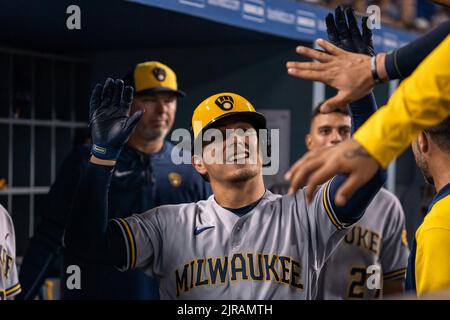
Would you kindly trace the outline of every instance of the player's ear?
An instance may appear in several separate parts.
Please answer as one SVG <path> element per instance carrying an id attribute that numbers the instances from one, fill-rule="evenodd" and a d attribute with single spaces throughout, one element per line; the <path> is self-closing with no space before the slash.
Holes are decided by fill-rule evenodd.
<path id="1" fill-rule="evenodd" d="M 198 155 L 192 155 L 192 164 L 196 170 L 198 172 L 202 175 L 208 174 L 207 173 L 207 171 L 203 161 L 202 157 Z"/>
<path id="2" fill-rule="evenodd" d="M 421 153 L 427 153 L 429 150 L 429 144 L 430 140 L 429 136 L 424 132 L 426 131 L 421 131 L 417 139 L 418 148 L 419 148 Z"/>
<path id="3" fill-rule="evenodd" d="M 311 134 L 309 132 L 305 137 L 305 144 L 308 150 L 311 150 L 312 140 Z"/>

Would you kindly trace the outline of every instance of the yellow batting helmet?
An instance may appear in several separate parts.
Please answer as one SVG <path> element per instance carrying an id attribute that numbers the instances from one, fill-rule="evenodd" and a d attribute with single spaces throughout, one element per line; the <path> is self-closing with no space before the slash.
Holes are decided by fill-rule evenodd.
<path id="1" fill-rule="evenodd" d="M 192 122 L 193 142 L 197 139 L 201 133 L 214 125 L 217 125 L 218 120 L 234 118 L 238 121 L 245 121 L 250 123 L 257 129 L 266 129 L 266 120 L 263 114 L 256 111 L 252 104 L 246 99 L 238 94 L 226 92 L 213 95 L 209 97 L 199 104 L 194 111 L 192 118 Z"/>

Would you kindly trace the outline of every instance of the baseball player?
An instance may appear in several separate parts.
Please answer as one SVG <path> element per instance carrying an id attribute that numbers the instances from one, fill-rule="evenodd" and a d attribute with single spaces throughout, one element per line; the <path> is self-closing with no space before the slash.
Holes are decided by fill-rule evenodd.
<path id="1" fill-rule="evenodd" d="M 185 94 L 178 89 L 176 74 L 171 68 L 159 62 L 149 61 L 136 65 L 127 77 L 127 83 L 135 87 L 136 93 L 131 109 L 136 110 L 145 109 L 145 113 L 117 160 L 117 164 L 111 180 L 108 217 L 113 218 L 126 217 L 136 212 L 142 212 L 161 205 L 183 203 L 206 199 L 211 193 L 209 185 L 189 164 L 175 165 L 171 160 L 171 154 L 178 149 L 165 138 L 173 124 L 177 107 L 177 97 L 181 97 Z M 62 240 L 68 212 L 81 174 L 89 163 L 91 145 L 82 145 L 73 149 L 64 161 L 49 193 L 45 208 L 42 213 L 42 220 L 29 244 L 20 272 L 20 278 L 23 290 L 18 299 L 33 299 L 50 271 L 52 265 L 61 251 L 63 259 L 63 268 L 61 285 L 62 299 L 157 299 L 159 295 L 158 284 L 139 270 L 128 273 L 122 273 L 111 267 L 95 265 L 80 261 L 64 250 Z M 81 290 L 67 289 L 66 279 L 69 275 L 65 271 L 69 265 L 79 265 L 82 272 Z M 87 202 L 87 197 L 78 201 Z"/>
<path id="2" fill-rule="evenodd" d="M 317 298 L 326 300 L 333 299 L 364 299 L 379 298 L 383 295 L 396 294 L 403 292 L 406 269 L 408 261 L 409 249 L 406 241 L 405 218 L 401 205 L 397 198 L 387 190 L 382 188 L 373 199 L 362 218 L 347 234 L 325 264 L 320 274 Z M 310 131 L 306 137 L 306 143 L 308 150 L 316 150 L 321 147 L 336 145 L 350 138 L 351 128 L 351 120 L 349 115 L 339 110 L 326 114 L 320 113 L 320 105 L 313 110 Z M 372 287 L 366 284 L 373 267 L 373 271 L 380 282 Z"/>
<path id="3" fill-rule="evenodd" d="M 243 131 L 256 133 L 267 126 L 264 116 L 256 111 L 249 101 L 234 93 L 216 94 L 203 101 L 195 110 L 192 118 L 193 140 L 203 142 L 203 149 L 193 155 L 193 166 L 206 179 L 210 181 L 214 195 L 203 201 L 185 204 L 160 206 L 142 214 L 120 219 L 107 220 L 108 190 L 117 155 L 143 113 L 138 111 L 128 116 L 132 97 L 132 88 L 127 87 L 123 90 L 123 81 L 108 79 L 104 86 L 97 84 L 91 98 L 91 131 L 94 145 L 90 162 L 80 182 L 65 238 L 65 245 L 74 255 L 91 262 L 113 265 L 122 270 L 140 268 L 159 281 L 161 299 L 309 299 L 315 296 L 319 271 L 329 255 L 346 234 L 346 229 L 359 220 L 366 208 L 385 180 L 385 173 L 381 171 L 352 198 L 345 207 L 338 207 L 332 202 L 334 190 L 346 180 L 345 176 L 337 176 L 318 189 L 312 202 L 306 203 L 303 189 L 286 196 L 275 195 L 264 188 L 260 154 L 253 163 L 251 151 L 257 148 L 256 134 L 241 135 Z M 202 137 L 214 128 L 225 137 L 208 142 Z M 363 117 L 356 119 L 365 121 L 374 111 L 374 106 L 366 106 Z M 221 156 L 228 161 L 209 161 L 212 154 Z M 295 177 L 296 169 L 289 171 Z"/>
<path id="4" fill-rule="evenodd" d="M 415 292 L 420 296 L 428 292 L 450 289 L 450 249 L 450 169 L 449 165 L 450 161 L 450 117 L 438 125 L 422 131 L 412 144 L 412 148 L 416 162 L 426 181 L 436 189 L 436 194 L 429 205 L 427 214 L 423 222 L 416 231 L 412 252 L 409 261 L 406 282 L 406 288 Z"/>
<path id="5" fill-rule="evenodd" d="M 17 295 L 20 291 L 21 287 L 18 280 L 18 276 L 16 266 L 15 239 L 14 226 L 11 218 L 5 208 L 0 204 L 0 300 L 10 299 Z"/>
<path id="6" fill-rule="evenodd" d="M 368 207 L 364 216 L 350 231 L 322 268 L 319 279 L 318 299 L 363 299 L 378 298 L 384 295 L 401 293 L 404 289 L 404 281 L 408 259 L 409 251 L 406 240 L 405 219 L 401 205 L 396 197 L 383 187 Z M 335 11 L 335 15 L 330 13 L 326 19 L 327 30 L 330 40 L 336 45 L 349 51 L 370 55 L 374 54 L 371 36 L 371 32 L 366 23 L 367 18 L 363 18 L 362 25 L 362 34 L 360 34 L 352 7 L 348 7 L 344 10 L 339 6 Z M 308 150 L 317 150 L 323 147 L 331 147 L 349 139 L 352 131 L 350 116 L 346 110 L 336 109 L 332 112 L 326 114 L 320 113 L 321 104 L 313 110 L 310 127 L 310 131 L 304 139 Z M 375 277 L 384 281 L 372 286 L 366 284 L 371 272 L 376 272 Z"/>

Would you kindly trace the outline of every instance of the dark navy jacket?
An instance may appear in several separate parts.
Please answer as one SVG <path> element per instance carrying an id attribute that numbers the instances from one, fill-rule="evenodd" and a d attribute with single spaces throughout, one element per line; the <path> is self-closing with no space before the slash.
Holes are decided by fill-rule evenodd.
<path id="1" fill-rule="evenodd" d="M 63 163 L 58 175 L 49 192 L 44 209 L 41 214 L 42 220 L 29 245 L 19 276 L 22 287 L 22 292 L 19 298 L 26 299 L 34 298 L 46 277 L 59 251 L 63 253 L 63 266 L 61 284 L 62 299 L 157 299 L 159 296 L 156 282 L 139 270 L 122 273 L 111 267 L 83 263 L 68 254 L 64 254 L 62 240 L 67 217 L 82 170 L 86 167 L 90 154 L 90 146 L 85 145 L 73 149 Z M 109 218 L 126 217 L 134 213 L 141 213 L 159 205 L 195 202 L 207 198 L 211 193 L 210 186 L 201 177 L 190 164 L 174 165 L 171 160 L 171 154 L 175 147 L 167 141 L 160 152 L 150 155 L 144 154 L 125 145 L 117 162 L 110 188 L 109 205 Z M 81 267 L 81 290 L 68 290 L 66 286 L 66 267 L 74 264 Z"/>

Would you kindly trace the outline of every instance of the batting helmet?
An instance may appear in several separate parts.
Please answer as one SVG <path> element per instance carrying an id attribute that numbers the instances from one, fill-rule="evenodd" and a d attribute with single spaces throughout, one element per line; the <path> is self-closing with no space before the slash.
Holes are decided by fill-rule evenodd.
<path id="1" fill-rule="evenodd" d="M 251 103 L 246 99 L 238 94 L 226 92 L 213 95 L 201 102 L 194 111 L 192 118 L 192 127 L 193 141 L 197 140 L 201 133 L 211 127 L 219 125 L 221 120 L 226 119 L 234 118 L 238 121 L 245 121 L 251 123 L 256 130 L 262 129 L 266 129 L 266 120 L 263 114 L 256 111 Z"/>

